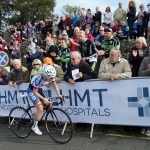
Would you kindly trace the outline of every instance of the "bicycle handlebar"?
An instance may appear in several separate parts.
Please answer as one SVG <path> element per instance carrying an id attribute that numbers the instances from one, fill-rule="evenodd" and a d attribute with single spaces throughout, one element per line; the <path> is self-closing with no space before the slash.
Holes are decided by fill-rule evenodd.
<path id="1" fill-rule="evenodd" d="M 61 104 L 63 101 L 65 104 L 65 100 L 67 97 L 68 99 L 68 96 L 64 96 L 63 94 L 63 97 L 64 99 L 62 99 L 59 97 L 50 97 L 49 100 L 51 102 L 51 106 L 54 101 L 59 99 L 60 100 L 57 105 L 57 106 Z"/>

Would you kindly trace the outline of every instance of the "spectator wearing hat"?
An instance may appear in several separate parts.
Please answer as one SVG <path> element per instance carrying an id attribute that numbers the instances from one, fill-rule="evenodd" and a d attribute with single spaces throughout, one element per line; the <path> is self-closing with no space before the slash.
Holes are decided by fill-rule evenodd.
<path id="1" fill-rule="evenodd" d="M 44 57 L 44 61 L 43 64 L 45 65 L 47 65 L 45 64 L 50 65 L 54 67 L 56 71 L 56 75 L 55 79 L 57 83 L 63 81 L 64 79 L 64 73 L 62 69 L 59 65 L 53 63 L 52 59 L 48 57 L 46 57 L 45 59 Z"/>
<path id="2" fill-rule="evenodd" d="M 113 17 L 113 21 L 117 20 L 121 22 L 122 21 L 126 21 L 127 15 L 126 17 L 127 13 L 126 10 L 123 8 L 122 3 L 123 2 L 119 2 L 118 4 L 119 6 L 115 11 Z"/>
<path id="3" fill-rule="evenodd" d="M 59 61 L 54 58 L 58 55 L 58 49 L 56 45 L 54 45 L 52 38 L 48 37 L 46 39 L 46 45 L 45 50 L 41 49 L 41 53 L 42 52 L 44 57 L 50 57 L 53 61 L 54 63 L 59 64 Z"/>
<path id="4" fill-rule="evenodd" d="M 117 37 L 113 37 L 112 30 L 113 29 L 111 29 L 108 27 L 104 29 L 104 40 L 102 42 L 102 49 L 98 51 L 98 57 L 97 62 L 95 68 L 95 70 L 94 70 L 97 75 L 98 73 L 101 62 L 104 58 L 108 58 L 109 57 L 109 53 L 111 49 L 116 48 L 116 49 L 120 49 L 120 42 L 118 38 Z"/>
<path id="5" fill-rule="evenodd" d="M 105 21 L 107 26 L 110 27 L 110 23 L 112 22 L 112 15 L 113 15 L 109 6 L 107 7 L 106 8 L 104 15 L 103 13 L 104 17 L 104 21 Z"/>
<path id="6" fill-rule="evenodd" d="M 107 25 L 106 22 L 102 22 L 101 25 L 103 28 L 106 28 Z"/>

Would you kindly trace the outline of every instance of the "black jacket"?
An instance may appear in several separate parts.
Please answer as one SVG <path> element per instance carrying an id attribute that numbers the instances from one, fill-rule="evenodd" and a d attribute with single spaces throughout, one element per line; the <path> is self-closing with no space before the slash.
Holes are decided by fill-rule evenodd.
<path id="1" fill-rule="evenodd" d="M 136 8 L 135 7 L 131 7 L 129 8 L 130 10 L 127 14 L 128 19 L 127 22 L 132 22 L 136 20 L 135 18 L 136 12 Z"/>
<path id="2" fill-rule="evenodd" d="M 57 46 L 53 45 L 51 45 L 48 50 L 47 52 L 43 52 L 43 56 L 46 57 L 50 57 L 55 64 L 59 64 L 59 61 L 55 59 L 55 57 L 51 55 L 51 52 L 55 52 L 57 56 L 58 54 L 58 50 Z"/>
<path id="3" fill-rule="evenodd" d="M 72 70 L 79 69 L 79 73 L 80 71 L 83 75 L 83 77 L 76 80 L 74 81 L 77 82 L 82 82 L 89 79 L 95 79 L 96 78 L 96 74 L 92 71 L 91 67 L 85 62 L 82 60 L 81 60 L 78 66 L 75 66 L 71 64 L 68 68 L 66 73 L 64 77 L 64 79 L 67 83 L 69 79 L 73 79 L 72 74 Z"/>
<path id="4" fill-rule="evenodd" d="M 132 77 L 137 77 L 138 75 L 139 69 L 142 62 L 144 58 L 144 57 L 148 56 L 148 51 L 149 47 L 143 47 L 142 52 L 143 50 L 143 54 L 144 53 L 142 57 L 139 56 L 139 54 L 138 52 L 136 57 L 134 56 L 133 55 L 131 51 L 131 54 L 129 56 L 129 62 L 132 66 L 132 70 L 131 68 L 132 72 Z M 138 50 L 137 51 L 139 50 L 135 47 L 134 48 L 133 46 L 132 51 L 134 50 Z"/>
<path id="5" fill-rule="evenodd" d="M 96 15 L 94 16 L 93 17 L 94 22 L 97 21 L 100 23 L 101 23 L 101 21 L 102 13 L 100 11 L 94 14 Z"/>

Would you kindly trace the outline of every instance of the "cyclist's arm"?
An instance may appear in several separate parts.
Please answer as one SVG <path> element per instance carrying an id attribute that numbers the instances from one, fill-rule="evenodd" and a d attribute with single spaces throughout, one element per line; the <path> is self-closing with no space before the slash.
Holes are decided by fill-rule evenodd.
<path id="1" fill-rule="evenodd" d="M 37 97 L 45 102 L 47 101 L 47 99 L 39 94 L 38 92 L 38 88 L 33 88 L 33 92 L 36 97 L 37 95 Z"/>
<path id="2" fill-rule="evenodd" d="M 61 96 L 59 90 L 57 83 L 55 82 L 56 81 L 52 82 L 54 88 L 59 98 Z"/>

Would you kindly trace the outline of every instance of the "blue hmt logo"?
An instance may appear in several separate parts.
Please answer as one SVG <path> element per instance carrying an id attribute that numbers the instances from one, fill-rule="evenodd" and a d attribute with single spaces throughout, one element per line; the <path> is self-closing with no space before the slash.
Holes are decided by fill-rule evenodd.
<path id="1" fill-rule="evenodd" d="M 137 88 L 137 97 L 128 97 L 128 106 L 131 107 L 137 107 L 138 109 L 138 113 L 139 117 L 150 117 L 150 102 L 149 91 L 148 87 L 145 87 L 141 88 Z"/>

